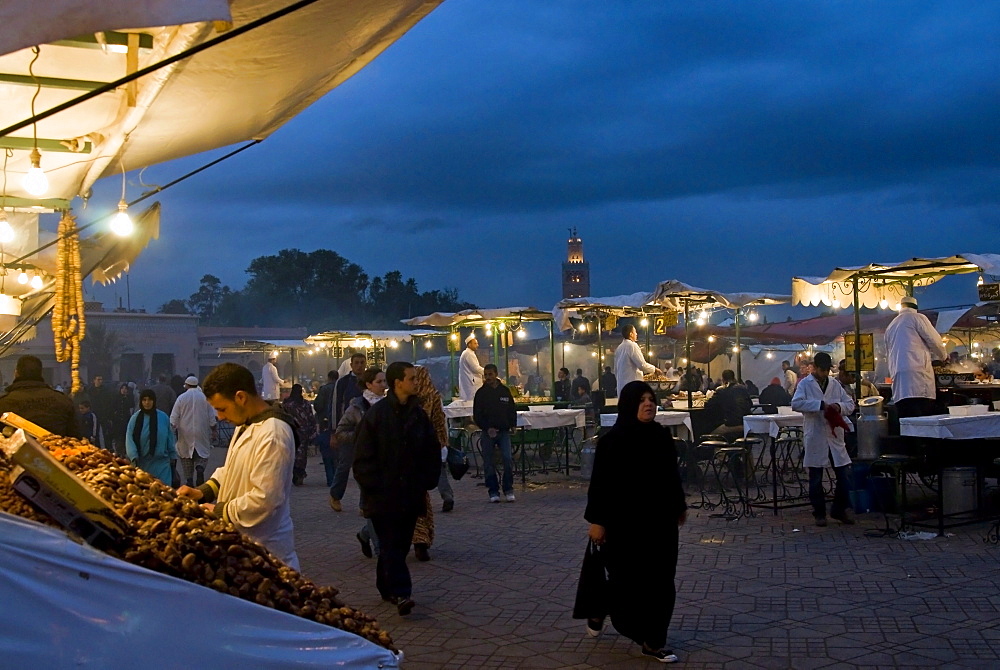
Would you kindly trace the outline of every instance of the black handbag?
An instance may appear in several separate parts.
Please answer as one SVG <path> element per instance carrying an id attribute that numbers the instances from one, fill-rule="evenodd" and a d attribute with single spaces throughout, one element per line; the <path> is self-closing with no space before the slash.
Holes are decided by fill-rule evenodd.
<path id="1" fill-rule="evenodd" d="M 572 615 L 574 619 L 603 619 L 609 613 L 609 605 L 610 591 L 608 581 L 605 550 L 591 540 L 588 544 L 583 561 Z"/>
<path id="2" fill-rule="evenodd" d="M 454 480 L 460 480 L 466 474 L 469 469 L 468 459 L 464 452 L 449 445 L 446 460 L 449 471 Z"/>

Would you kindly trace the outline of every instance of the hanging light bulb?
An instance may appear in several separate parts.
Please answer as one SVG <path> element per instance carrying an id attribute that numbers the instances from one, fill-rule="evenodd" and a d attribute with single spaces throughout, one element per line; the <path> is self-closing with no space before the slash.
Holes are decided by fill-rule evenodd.
<path id="1" fill-rule="evenodd" d="M 732 352 L 735 353 L 739 353 L 740 349 L 740 347 L 734 345 L 732 348 Z"/>
<path id="2" fill-rule="evenodd" d="M 835 309 L 840 309 L 841 306 L 840 301 L 837 297 L 832 300 L 832 307 Z"/>
<path id="3" fill-rule="evenodd" d="M 19 274 L 17 280 L 19 284 L 26 284 L 29 282 L 29 278 L 26 272 L 23 269 Z"/>
<path id="4" fill-rule="evenodd" d="M 649 324 L 649 322 L 647 318 L 642 318 L 639 324 L 643 327 L 647 327 Z"/>
<path id="5" fill-rule="evenodd" d="M 41 276 L 36 274 L 32 277 L 30 281 L 30 285 L 32 288 L 37 290 L 42 288 L 43 284 L 43 280 Z"/>
<path id="6" fill-rule="evenodd" d="M 884 298 L 882 298 L 879 303 L 880 308 L 884 310 L 888 308 L 889 303 L 888 299 Z"/>
<path id="7" fill-rule="evenodd" d="M 47 177 L 40 167 L 40 153 L 35 146 L 30 155 L 31 167 L 25 175 L 22 185 L 27 192 L 34 196 L 43 196 L 48 190 L 49 186 Z"/>
<path id="8" fill-rule="evenodd" d="M 124 237 L 130 235 L 134 229 L 133 223 L 127 212 L 127 204 L 123 198 L 118 205 L 118 212 L 114 217 L 111 223 L 111 229 L 117 236 Z"/>
<path id="9" fill-rule="evenodd" d="M 6 244 L 12 242 L 15 236 L 15 233 L 12 227 L 9 223 L 7 219 L 6 211 L 0 209 L 0 244 Z"/>
<path id="10" fill-rule="evenodd" d="M 699 320 L 707 320 L 708 318 L 708 313 L 704 310 L 702 310 L 699 314 Z"/>
<path id="11" fill-rule="evenodd" d="M 700 326 L 704 326 L 706 322 L 704 318 L 699 317 L 696 321 L 696 325 L 700 327 Z"/>
<path id="12" fill-rule="evenodd" d="M 984 278 L 982 273 L 980 273 L 976 284 L 980 286 L 984 284 Z"/>
<path id="13" fill-rule="evenodd" d="M 710 335 L 707 339 L 708 342 L 710 343 L 714 342 L 716 338 L 715 339 L 714 335 Z"/>
<path id="14" fill-rule="evenodd" d="M 752 312 L 748 315 L 748 319 L 752 322 L 756 322 L 758 319 L 758 315 L 756 312 Z"/>
<path id="15" fill-rule="evenodd" d="M 516 334 L 517 338 L 522 339 L 523 339 L 527 336 L 526 332 L 522 329 L 523 330 L 518 330 Z"/>
<path id="16" fill-rule="evenodd" d="M 581 323 L 578 329 L 581 332 L 586 332 L 587 328 L 586 323 Z"/>
<path id="17" fill-rule="evenodd" d="M 429 339 L 425 341 L 425 348 L 429 349 L 432 347 L 432 343 Z"/>
<path id="18" fill-rule="evenodd" d="M 773 359 L 773 353 L 770 351 L 769 350 L 766 354 L 766 358 L 769 359 Z"/>

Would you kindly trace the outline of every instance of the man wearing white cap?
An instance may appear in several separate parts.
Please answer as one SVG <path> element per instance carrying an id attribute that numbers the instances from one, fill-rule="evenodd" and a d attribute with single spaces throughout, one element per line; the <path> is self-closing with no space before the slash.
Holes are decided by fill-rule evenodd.
<path id="1" fill-rule="evenodd" d="M 483 384 L 483 376 L 484 370 L 475 353 L 480 345 L 473 331 L 465 338 L 466 348 L 461 355 L 458 374 L 459 390 L 459 396 L 461 400 L 470 401 L 474 400 L 476 392 Z"/>
<path id="2" fill-rule="evenodd" d="M 267 363 L 262 368 L 261 384 L 262 388 L 261 396 L 265 401 L 272 402 L 280 401 L 280 390 L 281 386 L 286 385 L 278 373 L 275 363 L 277 359 L 277 354 L 273 352 L 268 355 Z"/>
<path id="3" fill-rule="evenodd" d="M 942 361 L 947 359 L 947 353 L 941 342 L 941 336 L 934 328 L 927 317 L 917 311 L 917 299 L 907 295 L 900 302 L 900 311 L 886 329 L 885 339 L 888 355 L 888 366 L 892 382 L 892 401 L 896 407 L 900 418 L 930 415 L 938 413 L 935 406 L 936 384 L 932 360 Z"/>
<path id="4" fill-rule="evenodd" d="M 182 466 L 184 483 L 188 486 L 201 486 L 204 482 L 204 472 L 211 449 L 211 433 L 217 422 L 216 414 L 200 388 L 198 378 L 192 375 L 184 380 L 185 391 L 178 397 L 170 414 L 170 425 L 177 435 L 176 448 Z M 195 471 L 198 477 L 195 481 Z"/>

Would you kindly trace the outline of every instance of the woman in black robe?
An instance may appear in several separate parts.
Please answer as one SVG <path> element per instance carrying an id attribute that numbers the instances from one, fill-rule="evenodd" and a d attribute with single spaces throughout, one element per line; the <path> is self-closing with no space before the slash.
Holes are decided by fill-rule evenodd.
<path id="1" fill-rule="evenodd" d="M 655 422 L 656 396 L 649 384 L 634 380 L 624 387 L 618 401 L 618 416 L 614 427 L 598 440 L 585 517 L 590 523 L 589 537 L 601 548 L 607 564 L 611 622 L 619 633 L 642 645 L 642 654 L 662 662 L 676 662 L 677 658 L 665 645 L 676 597 L 675 577 L 679 540 L 679 528 L 686 520 L 686 502 L 677 464 L 677 454 L 670 431 Z M 587 632 L 594 637 L 604 628 L 603 619 L 587 621 Z"/>

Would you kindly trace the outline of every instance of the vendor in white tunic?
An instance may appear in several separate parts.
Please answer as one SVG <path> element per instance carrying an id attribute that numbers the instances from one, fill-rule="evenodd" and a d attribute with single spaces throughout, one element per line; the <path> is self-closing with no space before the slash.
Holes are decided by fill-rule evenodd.
<path id="1" fill-rule="evenodd" d="M 947 352 L 941 342 L 941 337 L 930 323 L 929 319 L 917 311 L 917 301 L 913 296 L 906 296 L 900 302 L 900 311 L 886 329 L 885 334 L 889 373 L 892 379 L 892 400 L 900 418 L 935 414 L 936 380 L 932 364 L 933 360 L 947 360 Z"/>
<path id="2" fill-rule="evenodd" d="M 620 396 L 625 385 L 633 381 L 641 381 L 644 374 L 649 374 L 655 372 L 662 372 L 652 364 L 647 363 L 637 342 L 637 331 L 633 325 L 626 325 L 623 329 L 623 340 L 615 352 L 615 372 L 617 383 L 617 391 Z"/>
<path id="3" fill-rule="evenodd" d="M 275 401 L 280 400 L 280 390 L 282 386 L 290 386 L 279 376 L 275 363 L 277 359 L 277 354 L 271 353 L 262 369 L 261 384 L 262 391 L 261 396 L 266 401 Z"/>
<path id="4" fill-rule="evenodd" d="M 299 569 L 295 547 L 289 502 L 295 446 L 295 440 L 289 417 L 279 408 L 274 407 L 257 395 L 255 381 L 249 370 L 235 363 L 225 363 L 214 368 L 204 380 L 203 387 L 209 403 L 217 411 L 219 420 L 228 420 L 237 427 L 229 446 L 225 464 L 214 472 L 210 480 L 198 488 L 183 486 L 178 489 L 178 494 L 203 502 L 206 509 L 229 521 L 239 530 L 263 545 L 272 553 L 292 568 Z"/>
<path id="5" fill-rule="evenodd" d="M 844 437 L 845 429 L 852 429 L 846 417 L 854 411 L 854 401 L 837 379 L 830 376 L 832 361 L 831 356 L 823 351 L 815 355 L 812 374 L 799 381 L 791 402 L 792 409 L 803 414 L 804 450 L 803 465 L 809 468 L 809 494 L 817 526 L 827 526 L 826 505 L 822 482 L 824 471 L 832 459 L 836 480 L 834 499 L 830 509 L 830 516 L 848 525 L 855 522 L 849 499 L 849 467 L 852 462 L 846 450 Z"/>
<path id="6" fill-rule="evenodd" d="M 476 354 L 479 344 L 474 333 L 470 333 L 465 340 L 466 348 L 461 355 L 458 374 L 459 396 L 461 400 L 468 401 L 474 400 L 476 392 L 483 384 L 483 378 L 484 368 L 480 363 Z"/>

